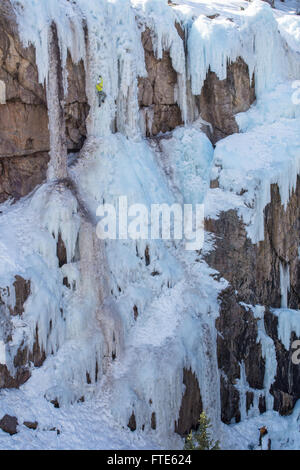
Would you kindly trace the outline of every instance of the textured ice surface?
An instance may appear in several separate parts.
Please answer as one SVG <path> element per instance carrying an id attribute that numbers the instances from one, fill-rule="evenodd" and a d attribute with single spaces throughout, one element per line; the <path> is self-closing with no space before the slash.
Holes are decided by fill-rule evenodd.
<path id="1" fill-rule="evenodd" d="M 283 204 L 287 203 L 299 172 L 299 108 L 292 103 L 292 80 L 299 78 L 298 39 L 298 21 L 294 13 L 295 2 L 276 3 L 282 9 L 272 11 L 264 2 L 176 0 L 172 8 L 163 0 L 76 0 L 20 0 L 15 2 L 22 41 L 35 44 L 40 81 L 47 81 L 49 69 L 49 25 L 55 20 L 64 66 L 69 49 L 74 61 L 84 60 L 87 76 L 87 95 L 91 108 L 87 123 L 88 139 L 80 156 L 69 172 L 75 186 L 71 191 L 56 183 L 44 185 L 33 194 L 13 206 L 8 203 L 0 207 L 0 285 L 12 287 L 16 273 L 32 280 L 32 293 L 25 305 L 24 319 L 14 319 L 14 332 L 11 350 L 5 350 L 5 360 L 13 373 L 13 354 L 25 339 L 32 348 L 35 329 L 40 329 L 39 343 L 49 355 L 42 367 L 33 371 L 32 378 L 18 391 L 1 391 L 0 410 L 24 420 L 38 420 L 39 428 L 34 433 L 20 426 L 20 433 L 12 437 L 0 433 L 0 448 L 181 448 L 182 440 L 173 433 L 184 389 L 182 379 L 183 367 L 191 367 L 198 377 L 203 403 L 224 448 L 245 448 L 257 439 L 257 428 L 267 423 L 275 449 L 299 447 L 298 407 L 290 418 L 280 418 L 271 410 L 261 418 L 258 414 L 258 396 L 256 392 L 253 408 L 247 417 L 243 398 L 241 402 L 243 423 L 228 427 L 220 423 L 219 371 L 217 365 L 215 320 L 218 315 L 218 294 L 228 284 L 214 280 L 214 273 L 198 253 L 184 251 L 182 243 L 157 240 L 112 240 L 100 242 L 96 237 L 96 208 L 103 202 L 116 203 L 119 196 L 127 196 L 129 203 L 199 203 L 205 202 L 206 214 L 214 218 L 223 210 L 236 208 L 246 223 L 249 237 L 256 242 L 263 238 L 263 209 L 270 200 L 270 183 L 278 183 Z M 137 77 L 146 75 L 140 32 L 150 26 L 156 56 L 161 59 L 163 50 L 169 49 L 174 69 L 178 74 L 177 96 L 184 122 L 193 114 L 188 106 L 186 78 L 191 78 L 193 93 L 199 94 L 209 66 L 221 79 L 226 77 L 227 61 L 242 56 L 256 79 L 257 104 L 237 118 L 242 132 L 219 142 L 215 151 L 197 122 L 177 129 L 160 142 L 160 147 L 143 139 L 137 100 Z M 263 307 L 250 307 L 257 313 L 259 337 L 266 362 L 265 388 L 268 393 L 276 368 L 273 342 L 266 334 L 263 323 Z M 279 313 L 279 335 L 287 346 L 291 331 L 300 332 L 296 313 Z M 103 76 L 108 100 L 98 109 L 94 85 L 100 72 Z M 59 235 L 66 246 L 67 264 L 60 269 L 56 253 Z M 176 19 L 188 31 L 187 54 L 175 28 Z M 134 410 L 138 430 L 132 434 L 126 426 Z M 157 413 L 157 431 L 150 430 L 151 412 Z M 209 189 L 210 177 L 219 178 L 220 188 Z M 244 392 L 248 386 L 243 373 L 237 387 Z M 43 396 L 58 400 L 63 406 L 57 410 Z M 282 290 L 288 289 L 288 280 L 282 277 Z M 272 397 L 267 393 L 267 407 L 272 408 Z M 220 14 L 213 22 L 204 15 Z M 61 430 L 60 436 L 50 430 L 53 426 Z M 89 42 L 85 42 L 85 27 L 89 30 Z M 209 236 L 204 249 L 212 249 Z M 66 276 L 71 289 L 62 284 Z M 6 300 L 14 306 L 13 296 Z M 77 402 L 84 395 L 85 403 Z"/>

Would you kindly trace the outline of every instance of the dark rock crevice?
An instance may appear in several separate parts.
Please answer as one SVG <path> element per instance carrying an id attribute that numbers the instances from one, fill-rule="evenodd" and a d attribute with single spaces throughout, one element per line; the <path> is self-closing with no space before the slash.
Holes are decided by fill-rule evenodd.
<path id="1" fill-rule="evenodd" d="M 219 333 L 217 339 L 217 343 L 218 365 L 221 372 L 221 413 L 223 422 L 230 424 L 234 419 L 237 423 L 241 420 L 240 399 L 240 393 L 236 386 L 236 381 L 241 379 L 241 365 L 244 364 L 246 376 L 249 387 L 248 393 L 253 389 L 263 390 L 264 386 L 265 364 L 260 343 L 257 342 L 257 322 L 251 310 L 244 308 L 239 302 L 233 289 L 229 286 L 220 296 L 220 315 L 216 322 L 216 327 Z"/>
<path id="2" fill-rule="evenodd" d="M 255 246 L 248 237 L 245 226 L 235 210 L 221 213 L 217 220 L 207 219 L 205 223 L 207 230 L 215 235 L 215 250 L 206 256 L 207 263 L 219 271 L 222 276 L 229 281 L 233 288 L 238 291 L 239 300 L 252 305 L 264 305 L 275 308 L 280 308 L 281 304 L 280 279 L 280 262 L 290 265 L 291 284 L 297 286 L 299 282 L 298 254 L 300 226 L 300 178 L 298 177 L 296 191 L 292 194 L 286 210 L 282 207 L 278 186 L 271 185 L 271 201 L 264 210 L 265 222 L 265 239 Z M 293 308 L 299 308 L 294 299 Z"/>
<path id="3" fill-rule="evenodd" d="M 0 203 L 1 203 L 10 198 L 16 200 L 28 194 L 36 187 L 42 183 L 45 179 L 49 160 L 49 156 L 47 152 L 24 156 L 14 156 L 7 158 L 0 158 Z"/>
<path id="4" fill-rule="evenodd" d="M 175 424 L 175 432 L 182 436 L 186 436 L 192 429 L 196 430 L 198 426 L 200 415 L 203 410 L 202 400 L 198 380 L 194 372 L 190 369 L 183 368 L 183 383 L 185 387 L 185 391 L 182 399 L 180 411 L 178 420 Z"/>

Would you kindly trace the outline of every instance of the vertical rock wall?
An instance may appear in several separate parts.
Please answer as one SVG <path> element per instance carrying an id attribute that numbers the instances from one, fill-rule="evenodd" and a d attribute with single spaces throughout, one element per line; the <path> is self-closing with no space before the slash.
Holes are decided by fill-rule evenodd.
<path id="1" fill-rule="evenodd" d="M 258 391 L 260 412 L 267 410 L 264 383 L 266 364 L 258 338 L 258 319 L 242 303 L 254 305 L 261 304 L 267 307 L 264 322 L 267 334 L 274 341 L 278 366 L 271 392 L 274 397 L 274 408 L 285 415 L 291 411 L 300 393 L 300 381 L 298 372 L 291 364 L 290 352 L 286 351 L 278 336 L 277 320 L 270 309 L 281 305 L 280 279 L 280 266 L 289 267 L 291 283 L 288 302 L 290 308 L 299 309 L 300 266 L 298 257 L 299 237 L 300 180 L 285 212 L 282 206 L 277 185 L 273 185 L 271 203 L 265 208 L 265 241 L 255 246 L 247 237 L 245 227 L 235 211 L 223 212 L 217 220 L 207 220 L 206 229 L 215 235 L 216 247 L 207 257 L 207 262 L 229 281 L 230 286 L 220 297 L 220 316 L 216 324 L 218 332 L 218 358 L 221 377 L 222 420 L 227 423 L 241 420 L 240 400 L 245 399 L 248 410 L 253 404 L 254 394 Z M 55 24 L 51 26 L 50 53 L 52 57 L 48 89 L 48 101 L 54 107 L 50 111 L 50 122 L 45 87 L 39 83 L 34 48 L 23 48 L 18 36 L 15 19 L 9 2 L 5 0 L 0 4 L 0 73 L 1 93 L 0 116 L 0 203 L 11 197 L 17 199 L 27 194 L 45 180 L 50 154 L 52 161 L 50 178 L 67 178 L 67 152 L 80 152 L 86 137 L 86 121 L 89 111 L 85 87 L 85 71 L 83 62 L 73 64 L 70 55 L 67 60 L 68 78 L 68 94 L 64 93 L 58 40 Z M 169 132 L 184 123 L 177 101 L 178 77 L 173 67 L 169 51 L 165 50 L 161 60 L 154 55 L 150 29 L 146 29 L 142 35 L 146 67 L 149 76 L 139 79 L 139 106 L 145 125 L 145 137 Z M 201 95 L 195 98 L 198 115 L 212 126 L 210 136 L 213 143 L 239 130 L 234 115 L 248 109 L 255 100 L 254 82 L 245 63 L 240 59 L 228 65 L 227 79 L 220 81 L 214 73 L 208 72 Z M 195 374 L 185 368 L 182 380 L 186 388 L 175 430 L 183 436 L 197 424 L 198 415 L 202 409 L 201 391 Z M 21 347 L 15 356 L 16 377 L 12 377 L 5 366 L 0 366 L 0 387 L 16 387 L 29 378 L 28 361 L 33 361 L 36 366 L 43 364 L 45 353 L 38 346 L 37 330 L 33 352 Z M 14 286 L 15 303 L 13 307 L 0 296 L 1 317 L 6 321 L 6 341 L 10 341 L 9 316 L 21 315 L 30 287 L 30 280 L 18 278 Z M 57 253 L 61 268 L 66 263 L 66 249 L 59 241 Z M 244 398 L 238 386 L 242 376 L 242 363 L 244 367 L 248 389 Z M 151 417 L 151 428 L 156 429 L 157 417 L 154 413 Z M 134 414 L 129 424 L 132 429 L 137 428 Z M 50 144 L 49 127 L 51 131 L 51 153 Z"/>
<path id="2" fill-rule="evenodd" d="M 49 116 L 45 86 L 39 83 L 34 47 L 23 47 L 19 35 L 15 16 L 9 1 L 3 0 L 0 5 L 0 81 L 2 88 L 1 94 L 5 98 L 0 105 L 0 203 L 9 198 L 18 199 L 26 195 L 45 180 L 48 166 L 50 146 L 49 125 Z M 66 164 L 66 152 L 79 152 L 86 138 L 86 119 L 89 112 L 85 87 L 85 72 L 83 63 L 74 64 L 69 55 L 67 64 L 68 78 L 68 93 L 65 97 L 62 90 L 59 100 L 62 114 L 60 127 L 66 129 L 62 136 Z M 62 75 L 59 80 L 58 86 L 62 88 Z M 55 78 L 50 78 L 51 85 L 55 84 Z"/>

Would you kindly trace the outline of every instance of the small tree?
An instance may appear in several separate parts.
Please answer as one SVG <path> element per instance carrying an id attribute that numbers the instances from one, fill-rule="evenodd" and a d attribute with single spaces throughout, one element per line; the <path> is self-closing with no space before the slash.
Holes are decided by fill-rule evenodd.
<path id="1" fill-rule="evenodd" d="M 200 416 L 198 429 L 193 434 L 192 430 L 188 436 L 187 436 L 184 447 L 185 450 L 220 450 L 219 441 L 214 441 L 211 437 L 210 433 L 211 423 L 209 419 L 203 411 Z"/>

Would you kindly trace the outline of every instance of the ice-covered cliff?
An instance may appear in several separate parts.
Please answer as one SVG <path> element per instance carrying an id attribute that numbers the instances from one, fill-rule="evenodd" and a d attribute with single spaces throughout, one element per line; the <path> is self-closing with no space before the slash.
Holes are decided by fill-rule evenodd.
<path id="1" fill-rule="evenodd" d="M 300 17 L 295 14 L 296 2 L 287 2 L 275 10 L 263 1 L 145 0 L 0 0 L 0 298 L 0 412 L 18 417 L 19 433 L 12 437 L 0 432 L 0 447 L 109 448 L 183 447 L 182 437 L 194 427 L 203 408 L 210 417 L 215 435 L 226 449 L 251 445 L 258 424 L 268 424 L 274 448 L 299 446 L 298 430 L 299 366 L 293 364 L 291 344 L 300 334 L 299 225 L 300 119 L 298 89 L 300 74 L 299 37 Z M 101 240 L 97 236 L 97 208 L 103 203 L 115 205 L 126 195 L 128 204 L 205 204 L 205 243 L 202 250 L 186 251 L 184 240 L 136 239 Z M 99 74 L 104 78 L 106 102 L 99 108 L 95 85 Z M 24 421 L 38 421 L 34 444 Z M 291 427 L 289 436 L 277 429 Z"/>

